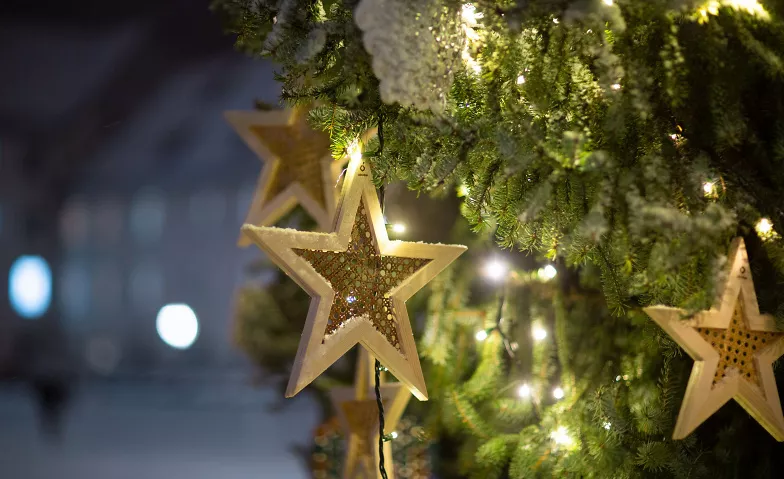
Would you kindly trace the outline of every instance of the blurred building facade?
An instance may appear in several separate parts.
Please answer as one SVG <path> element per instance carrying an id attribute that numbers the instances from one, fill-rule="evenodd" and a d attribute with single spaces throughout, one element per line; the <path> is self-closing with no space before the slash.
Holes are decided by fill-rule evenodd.
<path id="1" fill-rule="evenodd" d="M 236 247 L 237 234 L 252 196 L 261 164 L 223 120 L 223 110 L 252 108 L 256 99 L 275 104 L 279 93 L 270 65 L 236 53 L 205 2 L 144 0 L 121 6 L 88 0 L 80 2 L 6 2 L 0 10 L 0 205 L 0 388 L 59 381 L 87 396 L 86 402 L 113 401 L 138 406 L 139 394 L 158 412 L 170 397 L 180 414 L 191 406 L 199 419 L 205 400 L 221 410 L 239 407 L 237 414 L 261 414 L 260 392 L 247 383 L 253 369 L 230 342 L 234 291 L 243 281 L 243 269 L 258 253 L 255 249 L 241 250 Z M 41 256 L 52 269 L 52 298 L 47 312 L 37 319 L 24 319 L 14 310 L 9 294 L 9 269 L 23 255 Z M 199 334 L 191 347 L 180 351 L 163 343 L 155 327 L 159 308 L 171 303 L 187 303 L 199 318 Z M 19 405 L 0 397 L 0 412 L 17 418 Z M 262 415 L 251 420 L 263 425 L 269 419 Z M 156 477 L 152 469 L 141 469 L 147 477 Z"/>

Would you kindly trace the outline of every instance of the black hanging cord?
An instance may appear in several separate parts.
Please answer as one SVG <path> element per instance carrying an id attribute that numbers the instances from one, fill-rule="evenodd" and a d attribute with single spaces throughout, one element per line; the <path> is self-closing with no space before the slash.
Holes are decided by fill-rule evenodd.
<path id="1" fill-rule="evenodd" d="M 377 404 L 379 412 L 379 438 L 378 442 L 379 452 L 379 469 L 382 479 L 388 479 L 387 473 L 385 469 L 384 444 L 385 440 L 384 430 L 385 424 L 384 410 L 380 390 L 380 380 L 381 364 L 377 358 L 375 361 L 375 392 Z"/>
<path id="2" fill-rule="evenodd" d="M 382 479 L 388 479 L 387 473 L 385 467 L 384 444 L 386 438 L 384 433 L 385 423 L 384 409 L 380 389 L 380 375 L 382 368 L 381 364 L 378 359 L 375 359 L 375 392 L 379 416 L 379 437 L 378 441 L 379 455 L 379 471 Z M 382 154 L 384 145 L 383 126 L 383 115 L 379 112 L 378 119 L 378 125 L 377 132 L 379 140 L 379 145 L 378 156 Z M 382 216 L 386 223 L 385 210 L 385 186 L 383 185 L 379 188 L 378 193 Z"/>

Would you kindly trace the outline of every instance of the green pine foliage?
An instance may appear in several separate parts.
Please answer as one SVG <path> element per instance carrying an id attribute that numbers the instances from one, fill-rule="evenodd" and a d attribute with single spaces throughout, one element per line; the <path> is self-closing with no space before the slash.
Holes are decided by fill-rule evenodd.
<path id="1" fill-rule="evenodd" d="M 312 104 L 311 123 L 330 134 L 336 158 L 369 128 L 378 128 L 378 136 L 364 149 L 380 185 L 401 180 L 417 192 L 438 195 L 458 193 L 470 231 L 455 229 L 456 237 L 481 251 L 467 256 L 431 284 L 419 346 L 432 401 L 413 406 L 440 447 L 439 478 L 605 477 L 609 478 L 776 477 L 782 450 L 738 405 L 727 405 L 684 441 L 669 439 L 693 362 L 641 312 L 642 305 L 665 304 L 696 310 L 711 306 L 732 236 L 746 238 L 761 309 L 784 320 L 784 295 L 778 294 L 784 271 L 784 243 L 776 231 L 784 231 L 784 22 L 784 6 L 772 0 L 484 0 L 473 2 L 475 25 L 461 2 L 446 0 L 214 0 L 213 7 L 244 52 L 276 61 L 285 104 Z M 387 71 L 377 67 L 354 17 L 361 2 L 374 2 L 381 17 L 393 9 L 412 9 L 412 19 L 423 5 L 438 6 L 441 17 L 463 21 L 465 51 L 450 74 L 451 86 L 441 108 L 424 109 L 382 100 Z M 293 356 L 301 316 L 296 308 L 266 303 L 270 291 L 248 290 L 248 313 L 238 321 L 258 328 L 238 333 L 238 341 L 266 368 L 284 372 L 286 354 Z M 490 240 L 519 262 L 509 281 L 493 290 L 476 275 Z M 424 48 L 402 61 L 393 74 L 406 75 L 420 66 L 442 68 Z M 417 51 L 413 23 L 400 31 L 400 42 L 388 48 Z M 552 280 L 539 273 L 531 258 L 557 265 L 558 275 Z M 405 84 L 413 93 L 428 93 L 429 84 Z M 773 230 L 754 229 L 761 218 L 769 218 Z M 531 329 L 544 328 L 548 337 L 535 342 Z M 447 25 L 433 24 L 435 34 L 447 31 Z M 489 332 L 484 342 L 475 338 L 481 329 Z M 266 334 L 288 339 L 271 344 Z"/>

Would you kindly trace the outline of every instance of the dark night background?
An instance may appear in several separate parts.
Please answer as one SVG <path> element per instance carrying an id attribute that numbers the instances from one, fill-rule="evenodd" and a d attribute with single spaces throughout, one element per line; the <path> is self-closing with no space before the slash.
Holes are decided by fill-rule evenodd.
<path id="1" fill-rule="evenodd" d="M 279 392 L 253 385 L 254 369 L 231 342 L 234 292 L 243 281 L 243 268 L 259 253 L 254 249 L 238 250 L 235 243 L 261 164 L 222 118 L 224 109 L 250 109 L 256 99 L 276 104 L 278 93 L 270 65 L 238 54 L 203 0 L 71 1 L 55 2 L 7 1 L 0 3 L 0 274 L 0 476 L 4 479 L 306 478 L 305 470 L 290 450 L 293 443 L 308 444 L 318 416 L 312 400 L 303 393 L 283 411 L 271 411 Z M 45 258 L 52 271 L 52 300 L 47 312 L 37 319 L 24 319 L 11 307 L 8 272 L 16 258 L 32 254 Z M 156 312 L 167 303 L 187 303 L 198 317 L 200 332 L 191 348 L 179 351 L 166 345 L 156 333 Z"/>

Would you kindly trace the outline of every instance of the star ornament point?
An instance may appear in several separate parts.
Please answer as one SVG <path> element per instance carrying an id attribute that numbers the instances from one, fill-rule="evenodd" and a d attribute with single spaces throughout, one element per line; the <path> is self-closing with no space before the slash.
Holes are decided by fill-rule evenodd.
<path id="1" fill-rule="evenodd" d="M 266 111 L 227 111 L 223 115 L 243 140 L 264 162 L 255 193 L 245 223 L 262 226 L 272 225 L 299 204 L 316 222 L 320 229 L 329 230 L 336 206 L 335 184 L 343 163 L 332 159 L 329 134 L 311 129 L 307 122 L 308 107 L 298 107 L 293 109 Z M 244 247 L 250 245 L 252 241 L 242 232 L 237 245 Z"/>
<path id="2" fill-rule="evenodd" d="M 295 395 L 356 344 L 361 344 L 376 357 L 420 400 L 427 400 L 427 393 L 405 302 L 465 251 L 465 246 L 392 241 L 388 237 L 369 166 L 360 156 L 351 159 L 348 166 L 332 232 L 318 233 L 245 225 L 242 231 L 311 296 L 311 303 L 286 393 L 288 397 Z"/>
<path id="3" fill-rule="evenodd" d="M 330 397 L 346 440 L 342 478 L 380 479 L 378 468 L 380 457 L 378 446 L 379 432 L 379 413 L 374 388 L 374 358 L 360 347 L 354 386 L 334 388 L 330 390 Z M 385 426 L 385 433 L 393 431 L 397 426 L 411 397 L 409 390 L 402 383 L 391 383 L 383 382 L 383 373 L 379 390 L 384 408 Z M 390 479 L 394 478 L 394 467 L 391 441 L 383 444 L 385 457 L 385 467 Z"/>
<path id="4" fill-rule="evenodd" d="M 716 306 L 688 317 L 686 311 L 676 308 L 657 306 L 645 308 L 645 312 L 671 336 L 694 360 L 694 364 L 673 434 L 674 439 L 683 439 L 731 399 L 734 399 L 778 441 L 784 441 L 784 419 L 772 365 L 784 352 L 784 333 L 778 331 L 772 316 L 760 314 L 744 241 L 740 238 L 735 240 L 729 259 L 729 274 Z"/>

